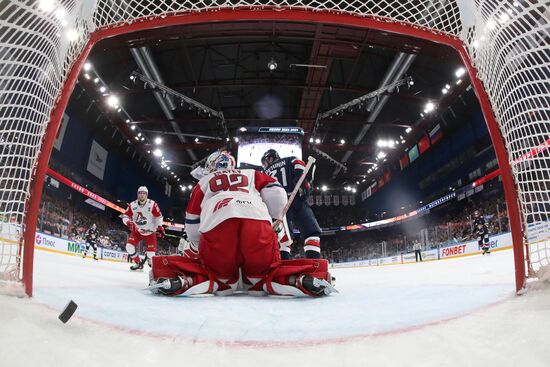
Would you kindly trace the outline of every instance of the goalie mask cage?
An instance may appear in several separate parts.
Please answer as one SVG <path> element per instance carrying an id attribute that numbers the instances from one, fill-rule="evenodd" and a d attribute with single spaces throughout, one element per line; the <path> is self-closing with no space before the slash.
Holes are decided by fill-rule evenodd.
<path id="1" fill-rule="evenodd" d="M 416 37 L 453 47 L 461 57 L 483 111 L 501 170 L 513 240 L 517 290 L 522 288 L 528 275 L 549 264 L 550 256 L 549 192 L 550 136 L 550 42 L 548 1 L 537 0 L 282 0 L 11 0 L 0 2 L 0 276 L 0 282 L 22 282 L 28 295 L 32 295 L 32 283 L 34 240 L 40 200 L 47 166 L 62 116 L 81 69 L 92 47 L 100 40 L 129 32 L 183 24 L 246 20 L 287 21 L 333 24 L 374 29 Z"/>

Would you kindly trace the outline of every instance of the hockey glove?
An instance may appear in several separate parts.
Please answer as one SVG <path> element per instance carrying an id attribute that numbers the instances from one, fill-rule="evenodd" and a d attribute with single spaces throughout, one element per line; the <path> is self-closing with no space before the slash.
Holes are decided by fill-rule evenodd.
<path id="1" fill-rule="evenodd" d="M 162 226 L 158 226 L 157 229 L 157 234 L 159 238 L 161 238 L 165 237 L 166 233 L 164 227 Z"/>
<path id="2" fill-rule="evenodd" d="M 128 221 L 126 225 L 130 231 L 131 232 L 135 232 L 137 231 L 137 227 L 133 221 Z"/>

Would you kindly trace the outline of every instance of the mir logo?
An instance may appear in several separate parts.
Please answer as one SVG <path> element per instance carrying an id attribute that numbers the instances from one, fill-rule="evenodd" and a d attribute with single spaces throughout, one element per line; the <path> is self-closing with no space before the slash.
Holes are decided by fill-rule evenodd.
<path id="1" fill-rule="evenodd" d="M 82 251 L 81 246 L 76 244 L 75 242 L 69 242 L 68 245 L 68 251 L 70 252 L 77 253 L 81 253 Z"/>

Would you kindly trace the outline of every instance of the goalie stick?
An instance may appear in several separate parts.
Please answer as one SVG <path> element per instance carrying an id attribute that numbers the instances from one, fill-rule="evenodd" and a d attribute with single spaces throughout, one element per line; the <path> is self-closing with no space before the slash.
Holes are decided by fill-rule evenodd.
<path id="1" fill-rule="evenodd" d="M 311 168 L 317 159 L 309 155 L 307 163 L 302 173 L 293 190 L 290 195 L 287 203 L 283 209 L 280 219 L 279 217 L 273 224 L 273 228 L 276 229 L 282 224 L 283 219 L 291 205 L 308 173 Z"/>

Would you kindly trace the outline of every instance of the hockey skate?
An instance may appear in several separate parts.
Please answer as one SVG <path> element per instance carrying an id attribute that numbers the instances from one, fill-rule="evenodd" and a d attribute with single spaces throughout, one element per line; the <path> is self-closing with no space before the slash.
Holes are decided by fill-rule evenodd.
<path id="1" fill-rule="evenodd" d="M 159 278 L 158 280 L 150 279 L 149 285 L 146 289 L 151 291 L 152 293 L 157 294 L 172 295 L 181 290 L 189 288 L 189 283 L 187 278 L 183 276 L 173 278 Z"/>
<path id="2" fill-rule="evenodd" d="M 306 290 L 311 293 L 315 296 L 323 296 L 328 295 L 332 293 L 339 293 L 334 287 L 331 283 L 326 280 L 318 278 L 313 277 L 308 275 L 303 275 L 298 279 L 298 283 Z"/>
<path id="3" fill-rule="evenodd" d="M 143 270 L 145 262 L 146 262 L 147 258 L 145 256 L 145 258 L 140 261 L 140 262 L 133 265 L 130 268 L 131 271 L 138 271 Z"/>

